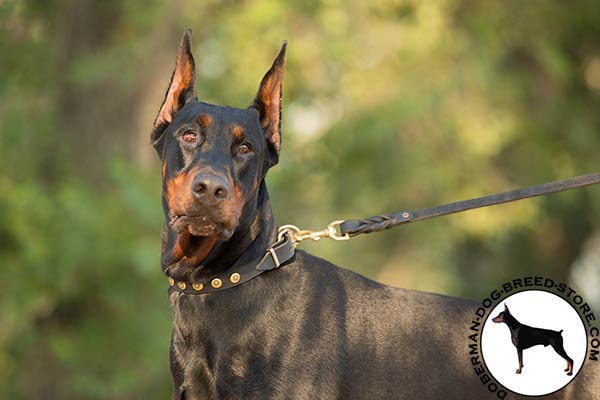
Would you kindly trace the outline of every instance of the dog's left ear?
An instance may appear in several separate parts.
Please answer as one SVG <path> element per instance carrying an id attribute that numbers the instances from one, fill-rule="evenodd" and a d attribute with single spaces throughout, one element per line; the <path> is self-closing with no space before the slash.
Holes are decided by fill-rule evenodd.
<path id="1" fill-rule="evenodd" d="M 154 129 L 151 136 L 152 143 L 157 149 L 161 138 L 167 125 L 172 122 L 175 115 L 187 102 L 196 97 L 195 88 L 195 62 L 191 50 L 191 29 L 188 29 L 184 34 L 180 42 L 176 61 L 176 65 L 165 98 L 154 123 Z"/>
<path id="2" fill-rule="evenodd" d="M 509 312 L 509 310 L 505 302 L 504 306 L 506 307 L 504 307 L 506 312 Z"/>
<path id="3" fill-rule="evenodd" d="M 280 49 L 271 67 L 261 81 L 258 92 L 253 102 L 250 107 L 255 109 L 258 112 L 264 135 L 269 145 L 271 151 L 276 158 L 279 154 L 281 143 L 281 137 L 280 133 L 281 121 L 282 83 L 284 74 L 285 60 L 287 41 L 283 41 Z"/>

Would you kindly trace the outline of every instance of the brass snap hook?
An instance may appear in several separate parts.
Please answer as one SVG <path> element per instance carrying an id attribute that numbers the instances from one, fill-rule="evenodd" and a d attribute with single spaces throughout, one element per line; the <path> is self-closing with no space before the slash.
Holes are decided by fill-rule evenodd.
<path id="1" fill-rule="evenodd" d="M 279 228 L 278 233 L 278 242 L 284 239 L 285 234 L 289 234 L 290 238 L 294 241 L 294 245 L 297 246 L 302 240 L 309 240 L 318 241 L 322 238 L 328 238 L 339 241 L 349 240 L 350 236 L 347 234 L 342 235 L 339 229 L 340 226 L 345 220 L 338 220 L 330 223 L 325 229 L 316 231 L 302 230 L 296 226 L 292 225 L 284 225 Z"/>

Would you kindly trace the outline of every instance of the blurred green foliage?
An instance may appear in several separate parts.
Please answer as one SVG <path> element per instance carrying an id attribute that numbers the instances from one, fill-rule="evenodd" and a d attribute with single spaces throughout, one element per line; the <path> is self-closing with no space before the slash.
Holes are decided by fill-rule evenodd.
<path id="1" fill-rule="evenodd" d="M 281 164 L 267 177 L 278 222 L 316 229 L 333 220 L 429 206 L 597 170 L 600 120 L 600 3 L 590 0 L 571 4 L 547 0 L 489 2 L 385 0 L 373 2 L 328 0 L 299 2 L 281 0 L 221 1 L 181 1 L 2 0 L 0 12 L 0 399 L 156 399 L 169 397 L 168 349 L 170 322 L 165 283 L 158 264 L 161 220 L 159 167 L 147 136 L 171 74 L 178 37 L 186 27 L 193 27 L 200 99 L 240 107 L 248 105 L 281 40 L 290 41 L 284 96 L 284 144 Z M 588 259 L 599 250 L 589 244 L 599 231 L 600 192 L 593 188 L 429 221 L 343 243 L 306 244 L 305 248 L 344 266 L 390 284 L 477 299 L 502 280 L 536 273 L 567 281 L 578 275 L 582 291 L 593 299 L 584 282 L 599 282 L 600 268 Z M 572 275 L 578 264 L 589 267 Z"/>

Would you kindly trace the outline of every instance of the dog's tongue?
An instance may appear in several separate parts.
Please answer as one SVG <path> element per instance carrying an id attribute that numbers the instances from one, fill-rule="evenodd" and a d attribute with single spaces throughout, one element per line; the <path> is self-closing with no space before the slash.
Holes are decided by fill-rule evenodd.
<path id="1" fill-rule="evenodd" d="M 233 235 L 234 229 L 222 228 L 220 230 L 216 223 L 206 216 L 199 217 L 188 217 L 184 220 L 180 220 L 176 232 L 176 241 L 169 259 L 169 264 L 179 262 L 182 267 L 195 266 L 208 256 L 214 245 L 217 240 L 227 240 Z"/>
<path id="2" fill-rule="evenodd" d="M 170 264 L 178 262 L 180 267 L 193 267 L 197 265 L 208 256 L 214 245 L 217 239 L 217 235 L 207 236 L 194 235 L 187 231 L 183 231 L 177 234 L 176 241 L 169 259 L 168 262 Z"/>

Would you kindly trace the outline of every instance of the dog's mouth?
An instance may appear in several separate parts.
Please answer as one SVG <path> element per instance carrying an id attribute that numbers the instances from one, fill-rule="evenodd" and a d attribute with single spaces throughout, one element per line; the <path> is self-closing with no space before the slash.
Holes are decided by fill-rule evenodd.
<path id="1" fill-rule="evenodd" d="M 500 316 L 492 318 L 492 321 L 496 323 L 500 323 L 504 321 L 503 320 L 502 317 L 498 317 Z"/>
<path id="2" fill-rule="evenodd" d="M 224 223 L 218 222 L 206 215 L 175 214 L 171 216 L 170 223 L 176 233 L 181 234 L 187 231 L 191 235 L 195 237 L 217 237 L 217 239 L 226 241 L 232 236 L 234 229 L 229 227 Z"/>
<path id="3" fill-rule="evenodd" d="M 180 266 L 187 267 L 195 267 L 207 257 L 217 241 L 218 240 L 227 241 L 233 234 L 234 228 L 229 227 L 224 223 L 216 221 L 205 214 L 170 214 L 169 223 L 176 236 L 175 243 L 170 254 L 169 264 L 179 263 Z"/>

